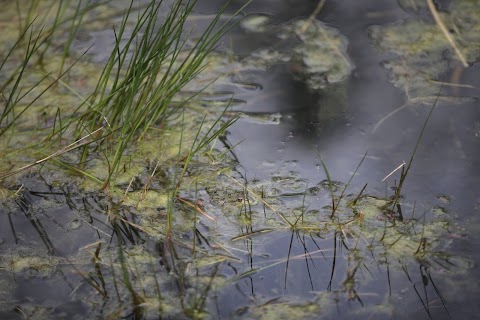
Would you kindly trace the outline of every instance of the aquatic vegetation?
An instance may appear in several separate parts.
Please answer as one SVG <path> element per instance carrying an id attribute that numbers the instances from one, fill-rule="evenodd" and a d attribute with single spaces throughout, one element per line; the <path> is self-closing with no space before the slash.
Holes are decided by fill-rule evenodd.
<path id="1" fill-rule="evenodd" d="M 456 68 L 457 76 L 462 73 L 462 68 L 466 68 L 479 60 L 480 37 L 478 35 L 478 22 L 480 18 L 477 8 L 480 3 L 476 0 L 453 3 L 439 13 L 430 0 L 426 2 L 420 1 L 401 1 L 402 5 L 419 14 L 409 19 L 385 26 L 372 26 L 368 31 L 374 45 L 382 52 L 389 56 L 383 63 L 384 67 L 390 71 L 390 82 L 404 91 L 408 101 L 384 117 L 373 128 L 374 133 L 380 125 L 398 112 L 409 106 L 418 105 L 431 105 L 436 101 L 453 105 L 476 101 L 476 98 L 456 95 L 439 95 L 441 87 L 452 87 L 454 94 L 458 88 L 466 88 L 473 89 L 473 87 L 457 84 L 453 75 L 451 79 L 445 79 L 446 71 Z M 433 19 L 418 16 L 427 6 Z"/>
<path id="2" fill-rule="evenodd" d="M 20 36 L 13 39 L 8 31 L 3 36 L 14 50 L 23 50 L 23 59 L 6 51 L 1 70 L 7 70 L 1 105 L 4 114 L 0 121 L 0 204 L 0 220 L 6 231 L 0 239 L 0 317 L 16 312 L 31 318 L 51 318 L 68 316 L 110 318 L 184 318 L 201 319 L 243 316 L 257 319 L 310 318 L 331 314 L 337 302 L 371 302 L 364 310 L 352 310 L 352 314 L 392 316 L 396 298 L 403 298 L 405 283 L 416 291 L 421 282 L 426 294 L 417 294 L 422 304 L 432 296 L 443 303 L 443 291 L 434 286 L 438 275 L 459 274 L 474 267 L 472 260 L 450 254 L 448 249 L 463 226 L 453 224 L 447 195 L 438 196 L 441 205 L 419 212 L 415 205 L 401 198 L 402 186 L 412 162 L 407 165 L 391 198 L 372 196 L 366 186 L 350 195 L 351 182 L 365 155 L 347 183 L 336 182 L 322 161 L 325 177 L 302 178 L 293 166 L 276 168 L 276 163 L 261 163 L 259 170 L 268 169 L 267 178 L 248 178 L 228 141 L 228 128 L 240 114 L 225 109 L 238 102 L 227 89 L 252 92 L 261 89 L 261 85 L 242 80 L 239 74 L 250 69 L 267 70 L 274 63 L 289 63 L 294 79 L 305 83 L 310 91 L 345 97 L 344 82 L 355 68 L 346 53 L 348 41 L 338 30 L 319 21 L 296 20 L 281 26 L 272 26 L 267 15 L 249 16 L 240 24 L 247 32 L 270 34 L 292 50 L 275 49 L 259 50 L 243 59 L 213 49 L 235 21 L 218 13 L 199 39 L 188 39 L 185 25 L 194 9 L 195 1 L 162 2 L 150 1 L 137 8 L 133 1 L 123 14 L 114 8 L 119 3 L 63 2 L 40 17 L 48 26 L 46 33 L 31 23 L 34 11 L 42 8 L 42 2 L 30 1 L 30 10 L 20 23 Z M 78 39 L 106 27 L 101 20 L 115 19 L 109 56 L 95 57 Z M 246 122 L 277 124 L 285 114 L 248 114 Z M 37 285 L 55 288 L 36 294 Z M 341 110 L 342 104 L 330 103 L 337 111 Z M 225 303 L 225 311 L 217 308 Z"/>
<path id="3" fill-rule="evenodd" d="M 272 33 L 284 44 L 290 43 L 293 49 L 288 51 L 261 49 L 254 53 L 246 62 L 249 66 L 255 65 L 264 68 L 276 63 L 282 63 L 289 62 L 292 66 L 292 70 L 298 80 L 305 82 L 312 91 L 317 91 L 325 88 L 330 85 L 339 83 L 345 80 L 355 68 L 347 54 L 348 39 L 342 35 L 338 29 L 326 25 L 320 21 L 316 20 L 309 22 L 306 20 L 297 20 L 283 26 L 279 30 L 278 26 L 268 26 L 266 18 L 262 17 L 260 21 L 264 26 L 256 32 Z M 302 29 L 307 23 L 309 28 Z M 253 20 L 255 17 L 249 19 Z"/>
<path id="4" fill-rule="evenodd" d="M 268 15 L 251 15 L 244 18 L 241 23 L 242 28 L 250 32 L 264 32 L 267 30 L 267 26 L 270 20 Z"/>
<path id="5" fill-rule="evenodd" d="M 301 39 L 301 44 L 295 48 L 293 62 L 300 65 L 299 77 L 305 78 L 305 81 L 312 90 L 318 90 L 324 88 L 328 85 L 338 83 L 346 79 L 350 75 L 354 68 L 353 64 L 346 53 L 348 41 L 337 29 L 329 27 L 316 20 L 311 23 L 305 31 L 301 28 L 308 22 L 300 19 L 292 27 L 292 31 Z"/>
<path id="6" fill-rule="evenodd" d="M 294 303 L 291 301 L 286 302 L 282 302 L 281 299 L 274 299 L 274 300 L 265 302 L 254 307 L 249 310 L 251 316 L 257 319 L 263 319 L 267 320 L 274 319 L 281 319 L 283 320 L 295 318 L 308 319 L 314 319 L 319 317 L 322 313 L 322 306 L 314 302 L 300 302 Z"/>
<path id="7" fill-rule="evenodd" d="M 458 64 L 458 59 L 448 40 L 432 19 L 420 19 L 416 17 L 387 26 L 374 26 L 370 28 L 369 33 L 373 43 L 379 50 L 394 56 L 385 60 L 384 65 L 391 73 L 391 81 L 394 85 L 403 89 L 409 100 L 421 97 L 426 98 L 437 93 L 442 82 L 441 76 L 454 65 Z M 480 19 L 479 13 L 476 9 L 480 3 L 476 1 L 463 1 L 452 3 L 447 10 L 438 13 L 458 46 L 459 50 L 469 64 L 476 62 L 480 58 L 479 53 L 480 40 L 478 27 Z M 417 10 L 426 6 L 425 1 L 403 1 L 404 5 Z"/>

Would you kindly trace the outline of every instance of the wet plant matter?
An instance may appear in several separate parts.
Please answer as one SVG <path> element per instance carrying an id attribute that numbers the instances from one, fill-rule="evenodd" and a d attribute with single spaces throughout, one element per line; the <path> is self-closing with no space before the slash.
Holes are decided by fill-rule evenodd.
<path id="1" fill-rule="evenodd" d="M 19 38 L 11 40 L 12 52 L 24 52 L 22 59 L 7 50 L 2 68 L 6 70 L 3 106 L 9 106 L 1 123 L 1 201 L 0 218 L 5 229 L 0 244 L 0 281 L 5 290 L 0 291 L 2 316 L 22 315 L 29 318 L 70 316 L 108 318 L 190 318 L 194 319 L 244 317 L 259 319 L 274 317 L 314 319 L 335 314 L 346 305 L 353 306 L 345 316 L 393 317 L 396 308 L 411 306 L 430 318 L 450 315 L 449 293 L 440 279 L 455 277 L 473 268 L 471 260 L 448 252 L 454 236 L 461 237 L 461 226 L 455 223 L 453 212 L 402 199 L 415 151 L 391 194 L 375 197 L 362 181 L 360 189 L 353 183 L 368 158 L 365 153 L 346 184 L 336 181 L 331 160 L 322 160 L 314 178 L 301 177 L 295 160 L 282 166 L 264 163 L 259 168 L 269 173 L 267 179 L 242 168 L 236 148 L 243 143 L 230 143 L 229 127 L 238 119 L 274 127 L 289 117 L 244 116 L 226 109 L 240 102 L 221 86 L 238 90 L 254 87 L 249 81 L 248 70 L 254 68 L 269 70 L 270 64 L 287 63 L 293 67 L 292 78 L 306 82 L 309 91 L 327 90 L 334 84 L 343 87 L 353 67 L 347 54 L 347 39 L 338 30 L 312 18 L 290 22 L 275 29 L 266 17 L 261 24 L 264 33 L 279 33 L 285 43 L 295 43 L 294 50 L 259 51 L 244 59 L 213 49 L 235 21 L 221 11 L 198 39 L 192 41 L 189 21 L 196 21 L 193 2 L 133 2 L 117 13 L 111 5 L 79 1 L 71 6 L 50 7 L 48 18 L 35 18 L 52 24 L 41 30 L 22 20 Z M 102 66 L 90 60 L 89 51 L 75 50 L 75 42 L 84 31 L 95 29 L 91 15 L 115 18 L 110 53 Z M 35 294 L 36 282 L 59 290 L 44 290 L 48 300 Z M 319 58 L 321 49 L 334 59 L 333 64 Z M 32 0 L 30 18 L 41 3 Z M 316 14 L 325 1 L 319 1 Z"/>

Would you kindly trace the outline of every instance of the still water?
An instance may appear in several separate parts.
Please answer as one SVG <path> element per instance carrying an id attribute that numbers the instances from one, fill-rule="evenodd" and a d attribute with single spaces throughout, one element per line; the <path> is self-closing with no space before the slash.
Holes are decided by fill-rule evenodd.
<path id="1" fill-rule="evenodd" d="M 255 0 L 242 13 L 244 19 L 223 38 L 214 57 L 229 56 L 229 62 L 220 67 L 222 76 L 207 68 L 205 74 L 220 78 L 199 98 L 204 106 L 234 97 L 229 113 L 243 114 L 228 130 L 224 143 L 235 167 L 230 177 L 219 175 L 216 186 L 206 187 L 189 196 L 202 199 L 205 211 L 216 218 L 215 224 L 202 217 L 194 231 L 181 231 L 176 254 L 166 254 L 166 241 L 125 225 L 120 237 L 105 220 L 105 208 L 115 206 L 115 201 L 95 192 L 79 193 L 77 185 L 53 186 L 35 176 L 23 178 L 28 187 L 19 205 L 1 208 L 2 287 L 0 316 L 6 319 L 89 318 L 244 319 L 468 319 L 478 314 L 480 246 L 480 196 L 478 190 L 480 157 L 479 62 L 469 55 L 469 67 L 464 68 L 446 46 L 439 55 L 434 47 L 408 56 L 410 39 L 390 40 L 388 30 L 404 25 L 407 35 L 410 21 L 433 21 L 423 2 L 407 1 L 326 1 L 313 23 L 315 34 L 297 32 L 319 3 L 311 0 Z M 143 297 L 140 301 L 149 311 L 143 314 L 119 305 L 128 305 L 133 291 L 117 289 L 120 270 L 114 268 L 115 249 L 99 255 L 108 243 L 127 242 L 125 252 L 136 260 L 131 271 L 144 295 L 158 298 L 162 307 Z M 383 210 L 399 182 L 400 170 L 382 182 L 383 178 L 410 158 L 434 101 L 438 101 L 421 140 L 401 194 L 401 218 Z M 72 46 L 79 52 L 93 44 L 88 57 L 94 64 L 105 62 L 110 30 L 104 29 L 78 34 Z M 200 1 L 188 23 L 192 27 L 200 26 L 221 8 L 224 1 Z M 338 213 L 342 223 L 330 224 L 332 188 L 338 196 L 361 163 L 346 191 Z M 214 261 L 192 259 L 190 248 L 183 244 L 197 238 L 199 248 Z M 441 13 L 457 12 L 454 0 L 436 4 Z M 141 208 L 124 209 L 136 225 Z M 243 6 L 243 1 L 231 1 L 225 17 Z M 355 219 L 347 205 L 360 195 Z M 467 1 L 478 16 L 479 1 Z M 478 45 L 478 35 L 461 34 Z M 248 218 L 240 221 L 238 211 Z"/>
<path id="2" fill-rule="evenodd" d="M 342 84 L 345 88 L 342 99 L 332 99 L 329 87 L 314 93 L 292 75 L 291 67 L 280 64 L 271 66 L 266 71 L 247 74 L 248 81 L 262 85 L 262 91 L 236 95 L 247 102 L 238 109 L 250 113 L 272 112 L 284 115 L 279 124 L 260 124 L 242 119 L 230 128 L 232 145 L 244 140 L 234 149 L 242 168 L 251 179 L 260 179 L 283 172 L 294 172 L 310 186 L 324 180 L 326 176 L 319 160 L 321 156 L 334 180 L 347 181 L 365 153 L 367 154 L 352 183 L 353 192 L 358 192 L 367 181 L 370 192 L 379 195 L 389 194 L 395 178 L 382 182 L 383 178 L 404 161 L 408 161 L 433 102 L 407 106 L 378 124 L 386 115 L 407 103 L 408 99 L 401 88 L 393 86 L 391 82 L 392 74 L 384 67 L 391 55 L 379 52 L 369 35 L 369 28 L 399 24 L 408 19 L 428 19 L 429 13 L 426 9 L 414 15 L 400 6 L 397 1 L 349 1 L 333 2 L 327 1 L 317 18 L 329 25 L 339 29 L 348 39 L 348 48 L 346 52 L 355 68 Z M 474 61 L 469 68 L 463 68 L 454 63 L 442 73 L 439 79 L 473 86 L 468 88 L 443 86 L 441 95 L 472 98 L 461 102 L 439 101 L 417 151 L 404 193 L 406 202 L 422 206 L 418 211 L 425 211 L 432 207 L 445 207 L 451 218 L 452 227 L 460 225 L 459 239 L 448 245 L 448 250 L 469 258 L 474 266 L 479 262 L 478 213 L 479 193 L 475 191 L 480 180 L 479 163 L 479 138 L 476 129 L 479 118 L 478 99 L 480 80 L 477 76 L 480 65 Z M 432 282 L 424 282 L 426 265 L 412 264 L 411 278 L 397 266 L 390 269 L 383 263 L 363 265 L 357 275 L 359 288 L 358 299 L 339 294 L 330 303 L 335 306 L 319 318 L 350 318 L 354 315 L 364 318 L 464 318 L 472 316 L 480 312 L 473 300 L 479 289 L 476 279 L 480 276 L 475 266 L 462 276 L 452 274 L 448 281 L 441 272 L 432 276 Z M 295 297 L 299 303 L 322 292 L 340 290 L 350 267 L 348 259 L 332 263 L 331 253 L 327 258 L 295 261 L 287 269 L 282 264 L 257 276 L 241 280 L 228 298 L 221 299 L 222 303 L 231 303 L 243 297 L 242 306 L 263 296 L 263 302 L 276 298 Z M 250 4 L 246 10 L 249 14 L 264 13 L 275 26 L 309 15 L 317 4 L 312 1 L 283 2 L 272 5 L 268 0 Z M 321 248 L 331 249 L 334 239 L 315 241 L 315 237 L 304 239 L 293 232 L 271 237 L 268 246 L 269 259 L 317 251 Z M 272 35 L 239 30 L 233 37 L 240 56 L 279 44 Z M 330 108 L 327 103 L 332 103 L 341 110 L 338 115 L 330 119 L 321 113 Z M 383 304 L 391 309 L 383 314 L 370 309 Z M 338 278 L 331 282 L 332 268 Z M 442 10 L 448 11 L 450 4 L 445 3 Z"/>

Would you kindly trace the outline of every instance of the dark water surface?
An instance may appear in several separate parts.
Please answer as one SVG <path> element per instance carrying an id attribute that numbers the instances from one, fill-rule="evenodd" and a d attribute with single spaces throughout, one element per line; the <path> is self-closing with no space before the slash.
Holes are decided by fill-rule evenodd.
<path id="1" fill-rule="evenodd" d="M 346 182 L 366 151 L 368 155 L 351 184 L 356 192 L 367 182 L 371 193 L 384 194 L 394 182 L 381 183 L 382 178 L 403 162 L 409 159 L 431 105 L 409 106 L 385 121 L 373 132 L 377 122 L 387 114 L 407 102 L 405 95 L 388 81 L 388 72 L 381 66 L 386 57 L 373 48 L 366 29 L 370 26 L 397 22 L 410 16 L 394 1 L 328 1 L 317 18 L 337 28 L 349 38 L 348 53 L 356 68 L 346 83 L 345 113 L 334 119 L 321 119 L 325 92 L 314 95 L 289 77 L 288 68 L 274 67 L 255 79 L 264 89 L 255 95 L 252 103 L 246 98 L 247 104 L 244 110 L 252 112 L 284 112 L 292 116 L 284 117 L 280 125 L 254 124 L 241 120 L 230 128 L 232 144 L 245 139 L 235 150 L 240 163 L 252 178 L 264 178 L 278 171 L 278 166 L 294 171 L 312 186 L 325 178 L 316 150 L 320 153 L 334 179 Z M 363 270 L 360 278 L 372 280 L 359 288 L 362 301 L 339 299 L 325 318 L 350 318 L 357 312 L 359 318 L 384 319 L 388 318 L 407 319 L 411 318 L 458 319 L 474 317 L 480 310 L 475 300 L 478 292 L 480 239 L 478 235 L 479 198 L 478 185 L 480 178 L 480 141 L 476 127 L 480 116 L 478 100 L 457 105 L 439 101 L 417 152 L 404 192 L 405 199 L 426 208 L 440 204 L 453 214 L 453 222 L 462 226 L 465 235 L 451 246 L 450 251 L 473 259 L 475 267 L 464 276 L 455 276 L 445 281 L 439 273 L 434 276 L 436 288 L 430 283 L 421 289 L 421 265 L 411 266 L 417 279 L 410 279 L 400 270 L 389 270 L 380 264 L 372 270 Z M 283 266 L 253 278 L 239 282 L 237 295 L 254 299 L 260 295 L 268 296 L 266 286 L 274 296 L 308 296 L 312 292 L 338 289 L 339 279 L 331 286 L 329 282 L 332 263 L 331 257 L 316 263 L 312 261 L 295 261 L 287 272 Z M 274 6 L 268 0 L 251 4 L 246 11 L 272 14 L 274 21 L 285 21 L 310 14 L 316 4 L 311 1 L 297 1 L 293 4 L 278 0 Z M 287 234 L 271 241 L 271 258 L 282 257 L 289 251 L 315 251 L 314 238 L 302 241 L 295 235 Z M 478 98 L 480 80 L 478 76 L 480 65 L 477 63 L 461 71 L 460 83 L 471 84 L 474 89 L 459 89 L 443 88 L 445 94 Z M 388 304 L 394 307 L 390 314 L 380 315 L 366 311 L 373 305 Z M 243 54 L 243 43 L 249 48 L 248 36 L 243 35 L 235 46 Z M 340 275 L 345 274 L 346 261 L 339 260 L 334 268 Z M 447 195 L 450 200 L 446 205 L 438 201 L 439 195 Z M 440 291 L 448 312 L 443 308 L 435 289 Z M 454 70 L 443 75 L 446 82 L 451 81 Z M 400 294 L 393 299 L 383 295 L 392 291 Z M 432 303 L 430 316 L 422 305 Z M 231 303 L 238 298 L 224 299 Z M 329 249 L 333 244 L 324 244 Z"/>
<path id="2" fill-rule="evenodd" d="M 479 62 L 463 70 L 455 64 L 437 80 L 470 85 L 474 88 L 442 87 L 443 95 L 472 98 L 463 103 L 438 102 L 422 139 L 404 187 L 402 205 L 409 217 L 413 212 L 418 220 L 432 219 L 432 208 L 440 208 L 450 226 L 437 242 L 439 265 L 412 259 L 407 264 L 391 260 L 369 247 L 370 243 L 339 228 L 324 232 L 283 229 L 235 241 L 236 258 L 223 264 L 219 275 L 231 282 L 207 294 L 206 318 L 219 319 L 353 319 L 471 319 L 480 313 L 478 298 L 480 291 L 480 197 L 478 185 L 480 178 L 480 110 L 477 98 L 480 92 Z M 368 183 L 365 193 L 378 197 L 390 197 L 399 173 L 383 182 L 383 178 L 404 161 L 408 162 L 432 104 L 408 106 L 377 125 L 388 114 L 406 103 L 406 94 L 389 81 L 391 76 L 382 64 L 389 56 L 375 48 L 369 35 L 369 26 L 395 23 L 417 14 L 405 10 L 395 1 L 326 1 L 317 19 L 339 30 L 348 40 L 347 54 L 355 68 L 349 77 L 340 83 L 315 91 L 295 76 L 295 63 L 274 63 L 264 70 L 251 68 L 231 77 L 231 83 L 219 85 L 235 89 L 239 103 L 232 109 L 246 113 L 229 129 L 228 140 L 238 161 L 237 171 L 248 181 L 268 181 L 274 177 L 287 176 L 300 182 L 303 191 L 319 186 L 327 177 L 321 163 L 322 158 L 333 181 L 347 182 L 366 152 L 366 156 L 346 193 L 356 195 Z M 113 232 L 102 213 L 109 204 L 107 200 L 88 195 L 70 197 L 70 190 L 52 190 L 38 181 L 25 191 L 24 199 L 30 208 L 43 199 L 49 199 L 52 208 L 32 212 L 16 208 L 16 215 L 4 207 L 0 220 L 2 259 L 7 259 L 9 249 L 21 242 L 23 250 L 45 252 L 44 259 L 52 259 L 91 244 L 94 239 L 112 243 Z M 89 289 L 79 284 L 85 276 L 76 270 L 60 267 L 53 275 L 44 270 L 32 280 L 2 276 L 3 285 L 11 288 L 10 305 L 1 307 L 1 319 L 22 319 L 22 310 L 30 310 L 31 319 L 52 317 L 68 319 L 104 317 L 99 296 L 90 297 L 95 308 L 68 298 Z M 308 17 L 318 4 L 315 0 L 264 0 L 251 3 L 245 10 L 246 17 L 260 13 L 269 17 L 268 24 L 279 28 L 295 19 Z M 240 24 L 222 42 L 220 50 L 232 49 L 239 61 L 262 49 L 277 48 L 289 52 L 289 42 L 281 44 L 272 32 L 250 32 Z M 305 201 L 309 210 L 322 214 L 328 204 L 328 188 L 291 201 Z M 223 1 L 199 1 L 196 11 L 200 16 L 214 14 L 222 7 Z M 133 244 L 141 244 L 154 251 L 160 245 L 139 234 L 125 231 L 123 236 Z M 252 233 L 262 228 L 253 223 L 249 226 L 239 226 L 232 236 Z M 227 11 L 233 12 L 244 4 L 234 0 Z M 78 212 L 84 214 L 82 227 L 77 227 Z M 165 285 L 175 291 L 176 282 L 172 280 Z M 208 237 L 208 225 L 198 227 Z M 158 275 L 167 277 L 171 273 L 162 269 Z M 161 267 L 167 258 L 163 256 L 159 258 Z M 429 15 L 426 11 L 419 14 L 419 19 Z M 33 313 L 32 306 L 44 306 Z M 266 116 L 267 121 L 259 120 L 258 115 Z M 121 315 L 134 320 L 135 315 Z M 82 260 L 94 259 L 85 254 Z M 193 236 L 186 231 L 185 238 Z"/>

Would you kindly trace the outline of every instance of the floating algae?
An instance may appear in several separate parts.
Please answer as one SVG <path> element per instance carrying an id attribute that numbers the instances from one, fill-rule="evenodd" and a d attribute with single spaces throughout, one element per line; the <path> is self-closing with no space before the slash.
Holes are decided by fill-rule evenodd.
<path id="1" fill-rule="evenodd" d="M 310 89 L 315 92 L 324 89 L 328 86 L 342 82 L 350 75 L 354 68 L 354 66 L 347 54 L 348 39 L 342 35 L 338 29 L 330 27 L 319 21 L 308 22 L 305 20 L 296 20 L 290 24 L 287 24 L 280 27 L 276 26 L 262 27 L 262 31 L 266 33 L 271 33 L 278 37 L 280 42 L 290 43 L 293 48 L 287 51 L 268 49 L 259 49 L 252 53 L 251 57 L 245 59 L 244 63 L 248 66 L 257 66 L 260 68 L 266 68 L 274 64 L 281 63 L 290 63 L 293 72 L 298 80 L 305 82 Z M 303 29 L 308 24 L 307 29 Z"/>
<path id="2" fill-rule="evenodd" d="M 244 18 L 241 22 L 241 26 L 246 30 L 250 32 L 265 32 L 267 29 L 267 25 L 270 19 L 270 17 L 266 15 L 262 15 L 254 14 L 255 15 L 250 15 Z"/>
<path id="3" fill-rule="evenodd" d="M 27 283 L 32 279 L 43 284 L 53 283 L 67 292 L 60 302 L 80 302 L 83 311 L 63 309 L 70 316 L 84 314 L 85 309 L 93 316 L 112 318 L 128 317 L 215 318 L 217 299 L 232 296 L 250 301 L 233 303 L 236 313 L 228 309 L 229 316 L 246 316 L 257 319 L 317 318 L 330 313 L 333 305 L 341 299 L 353 300 L 362 295 L 355 293 L 371 284 L 377 270 L 389 266 L 392 273 L 410 264 L 442 272 L 457 273 L 474 267 L 470 260 L 444 253 L 453 239 L 443 239 L 447 231 L 455 231 L 448 210 L 430 210 L 427 219 L 403 217 L 391 211 L 389 199 L 348 195 L 339 200 L 344 184 L 324 180 L 312 186 L 296 172 L 282 169 L 271 173 L 270 179 L 249 181 L 236 171 L 237 164 L 228 157 L 229 147 L 217 145 L 193 158 L 175 198 L 172 193 L 200 122 L 204 125 L 199 134 L 205 134 L 215 120 L 217 111 L 203 107 L 212 105 L 205 99 L 200 102 L 190 102 L 183 116 L 152 128 L 127 151 L 114 182 L 105 194 L 97 191 L 108 170 L 108 152 L 87 158 L 80 168 L 98 180 L 90 179 L 74 170 L 81 159 L 81 152 L 72 152 L 59 158 L 58 167 L 51 163 L 44 166 L 39 175 L 27 173 L 4 182 L 7 205 L 1 211 L 3 219 L 23 217 L 23 212 L 14 201 L 23 198 L 22 183 L 29 188 L 43 184 L 39 194 L 46 199 L 28 205 L 27 212 L 47 226 L 61 226 L 49 235 L 54 243 L 71 242 L 72 249 L 65 252 L 65 258 L 35 250 L 22 250 L 23 246 L 39 247 L 19 234 L 20 248 L 5 240 L 1 245 L 15 250 L 3 250 L 0 278 L 11 280 L 15 276 Z M 262 55 L 261 50 L 241 61 L 234 61 L 222 54 L 215 54 L 207 68 L 216 72 L 208 73 L 189 88 L 202 88 L 219 74 L 223 76 L 220 82 L 232 84 L 231 78 L 237 68 L 268 68 L 273 63 L 289 63 L 296 78 L 315 92 L 346 80 L 354 67 L 346 54 L 347 40 L 335 29 L 315 20 L 305 32 L 301 30 L 305 22 L 298 20 L 281 27 L 280 40 L 295 42 L 294 51 L 264 50 L 265 56 L 255 62 L 255 55 Z M 279 297 L 283 291 L 272 287 L 288 276 L 256 263 L 286 265 L 285 254 L 278 251 L 280 242 L 275 242 L 275 236 L 290 232 L 303 248 L 302 256 L 296 256 L 290 264 L 303 258 L 319 261 L 305 248 L 305 238 L 323 244 L 334 237 L 342 248 L 336 255 L 337 271 L 332 290 L 316 287 L 317 293 L 305 286 L 309 298 L 301 299 L 293 292 Z M 11 147 L 31 140 L 55 122 L 55 112 L 51 109 L 42 116 L 42 108 L 63 100 L 72 110 L 76 95 L 59 85 L 61 94 L 46 96 L 40 107 L 31 109 L 17 129 L 26 129 L 1 142 Z M 16 306 L 30 318 L 58 316 L 59 303 L 54 305 L 35 296 L 27 303 L 16 301 L 8 294 L 21 286 L 10 281 L 1 293 L 3 309 Z M 97 67 L 87 62 L 83 68 L 75 69 L 76 91 L 86 93 Z M 253 293 L 261 283 L 254 282 L 266 274 L 279 277 L 266 284 L 269 295 Z M 276 31 L 264 19 L 253 23 L 255 31 L 268 33 Z M 373 308 L 377 314 L 391 316 L 391 305 Z M 172 235 L 167 239 L 167 216 L 170 209 L 172 213 Z M 388 299 L 382 288 L 374 287 L 382 305 Z M 322 252 L 324 261 L 331 261 L 331 242 Z M 231 85 L 238 90 L 254 90 L 255 84 Z M 242 292 L 242 284 L 252 283 L 252 296 Z M 38 159 L 38 154 L 31 152 L 22 162 Z M 16 155 L 9 155 L 8 162 L 19 165 Z M 329 219 L 333 206 L 338 204 L 335 219 Z M 324 279 L 320 265 L 313 277 Z M 90 150 L 104 147 L 103 141 L 91 145 Z M 274 249 L 270 252 L 265 247 L 272 238 Z M 56 196 L 69 205 L 60 208 Z M 69 141 L 58 141 L 57 150 Z M 37 227 L 38 236 L 45 238 L 48 232 L 39 232 Z M 11 166 L 2 164 L 2 171 L 10 170 Z M 302 269 L 295 277 L 301 277 L 306 271 Z M 269 123 L 275 120 L 256 118 Z M 82 80 L 82 72 L 89 76 Z M 384 285 L 386 279 L 376 281 Z"/>
<path id="4" fill-rule="evenodd" d="M 38 253 L 27 247 L 16 247 L 14 251 L 2 253 L 0 269 L 8 271 L 13 275 L 21 276 L 27 278 L 48 278 L 54 275 L 57 269 L 57 265 L 61 263 L 63 260 L 46 254 Z"/>
<path id="5" fill-rule="evenodd" d="M 299 20 L 294 23 L 292 30 L 301 40 L 301 44 L 294 48 L 294 52 L 293 62 L 298 63 L 301 67 L 298 77 L 306 83 L 313 91 L 324 89 L 329 85 L 339 83 L 346 79 L 350 75 L 354 68 L 353 64 L 346 53 L 348 41 L 346 37 L 341 34 L 339 30 L 328 26 L 317 20 L 314 20 L 305 31 L 301 28 L 308 22 L 304 20 Z"/>
<path id="6" fill-rule="evenodd" d="M 454 52 L 451 44 L 432 19 L 427 19 L 417 17 L 389 25 L 379 26 L 372 26 L 369 31 L 370 38 L 376 47 L 390 56 L 383 64 L 391 73 L 390 81 L 396 86 L 404 90 L 409 99 L 420 97 L 425 97 L 438 94 L 439 87 L 442 75 L 453 67 L 459 66 L 458 58 Z M 478 9 L 480 1 L 476 0 L 452 2 L 446 12 L 439 12 L 440 17 L 449 30 L 459 50 L 469 64 L 475 63 L 480 57 L 480 13 Z M 404 5 L 417 10 L 425 6 L 425 1 L 403 1 Z"/>
<path id="7" fill-rule="evenodd" d="M 290 301 L 286 302 L 281 299 L 276 299 L 259 305 L 255 306 L 248 310 L 252 318 L 264 320 L 272 320 L 279 319 L 277 320 L 300 319 L 317 319 L 322 313 L 322 306 L 317 302 L 296 302 Z"/>

